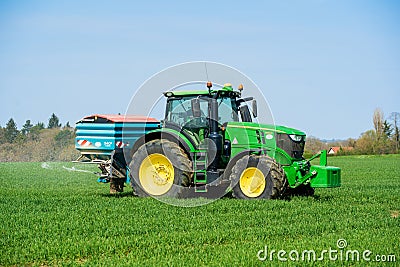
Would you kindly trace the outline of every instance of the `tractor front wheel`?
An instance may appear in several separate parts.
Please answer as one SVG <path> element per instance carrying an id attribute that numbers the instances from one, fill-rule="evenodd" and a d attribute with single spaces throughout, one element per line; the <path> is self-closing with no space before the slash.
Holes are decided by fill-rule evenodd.
<path id="1" fill-rule="evenodd" d="M 183 186 L 188 186 L 192 174 L 191 162 L 183 149 L 179 147 L 176 143 L 166 140 L 157 139 L 143 144 L 133 155 L 132 160 L 129 166 L 130 170 L 131 184 L 135 195 L 142 196 L 147 196 L 162 197 L 166 196 L 171 197 L 178 197 Z"/>
<path id="2" fill-rule="evenodd" d="M 238 160 L 233 168 L 230 176 L 231 186 L 233 189 L 233 194 L 236 198 L 243 199 L 272 199 L 281 197 L 287 185 L 287 182 L 285 174 L 282 168 L 271 158 L 267 156 L 248 155 Z"/>

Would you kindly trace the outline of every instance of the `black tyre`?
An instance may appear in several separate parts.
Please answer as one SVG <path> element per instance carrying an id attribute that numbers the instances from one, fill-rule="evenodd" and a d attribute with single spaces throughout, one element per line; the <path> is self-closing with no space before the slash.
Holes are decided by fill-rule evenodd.
<path id="1" fill-rule="evenodd" d="M 192 176 L 192 164 L 185 152 L 177 144 L 167 140 L 156 139 L 143 144 L 133 155 L 131 162 L 129 165 L 131 182 L 134 194 L 140 196 L 150 196 L 159 197 L 163 196 L 178 197 L 183 186 L 188 186 Z"/>
<path id="2" fill-rule="evenodd" d="M 230 176 L 231 186 L 233 189 L 233 194 L 236 198 L 243 199 L 272 199 L 281 197 L 285 190 L 287 185 L 287 180 L 283 169 L 271 158 L 267 156 L 247 155 L 238 160 L 232 169 L 232 172 Z"/>

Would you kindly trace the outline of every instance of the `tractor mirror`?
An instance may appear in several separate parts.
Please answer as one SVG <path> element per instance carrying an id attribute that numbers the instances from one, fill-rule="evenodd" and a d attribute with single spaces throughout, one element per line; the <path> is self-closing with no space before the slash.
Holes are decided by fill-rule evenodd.
<path id="1" fill-rule="evenodd" d="M 257 112 L 257 101 L 254 99 L 252 102 L 252 109 L 253 117 L 256 118 L 258 113 Z"/>
<path id="2" fill-rule="evenodd" d="M 200 103 L 199 99 L 195 98 L 191 100 L 192 112 L 194 118 L 198 118 L 201 117 Z"/>
<path id="3" fill-rule="evenodd" d="M 242 105 L 244 106 L 240 106 L 240 113 L 242 122 L 252 122 L 251 113 L 250 115 L 249 107 L 246 105 Z"/>

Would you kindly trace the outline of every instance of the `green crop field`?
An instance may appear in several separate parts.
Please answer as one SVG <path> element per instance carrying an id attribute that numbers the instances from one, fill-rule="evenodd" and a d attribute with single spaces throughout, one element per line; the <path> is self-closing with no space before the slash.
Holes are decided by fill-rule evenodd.
<path id="1" fill-rule="evenodd" d="M 376 265 L 376 260 L 382 259 L 390 262 L 380 263 L 385 266 L 400 265 L 400 155 L 383 156 L 354 156 L 330 158 L 330 164 L 342 167 L 342 187 L 333 189 L 317 189 L 314 197 L 294 197 L 288 200 L 256 201 L 238 200 L 226 197 L 204 206 L 188 208 L 167 205 L 151 198 L 139 198 L 131 196 L 131 189 L 127 187 L 125 193 L 115 196 L 108 195 L 108 185 L 98 184 L 93 174 L 66 170 L 74 166 L 81 169 L 96 170 L 90 166 L 74 165 L 70 163 L 0 163 L 1 194 L 0 203 L 0 247 L 0 265 L 35 266 L 57 265 L 150 266 L 182 265 L 233 266 L 274 266 L 281 263 L 300 266 L 312 263 L 320 265 Z M 360 252 L 360 262 L 344 257 L 349 250 Z M 305 251 L 314 250 L 318 259 L 309 258 Z M 337 260 L 329 260 L 329 250 L 338 250 L 330 255 Z M 183 205 L 197 200 L 182 200 Z M 280 250 L 279 258 L 288 260 L 284 263 L 277 258 Z M 363 254 L 370 262 L 362 259 Z"/>

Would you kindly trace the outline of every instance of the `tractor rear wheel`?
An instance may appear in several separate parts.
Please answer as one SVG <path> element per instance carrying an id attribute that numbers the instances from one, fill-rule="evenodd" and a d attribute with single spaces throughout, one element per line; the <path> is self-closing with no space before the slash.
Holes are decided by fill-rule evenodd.
<path id="1" fill-rule="evenodd" d="M 272 199 L 281 197 L 285 190 L 287 185 L 287 180 L 283 169 L 271 158 L 267 156 L 247 155 L 238 160 L 232 169 L 232 172 L 230 176 L 231 185 L 233 188 L 233 194 L 236 198 L 243 199 Z"/>
<path id="2" fill-rule="evenodd" d="M 130 170 L 131 184 L 135 195 L 140 196 L 147 196 L 162 197 L 166 196 L 171 197 L 178 197 L 183 186 L 187 186 L 189 185 L 192 172 L 192 164 L 185 152 L 176 143 L 166 140 L 157 139 L 143 144 L 133 155 L 132 160 L 129 166 Z"/>

